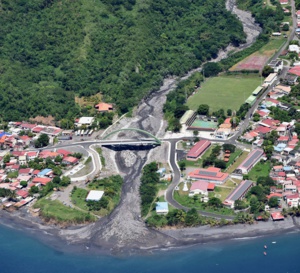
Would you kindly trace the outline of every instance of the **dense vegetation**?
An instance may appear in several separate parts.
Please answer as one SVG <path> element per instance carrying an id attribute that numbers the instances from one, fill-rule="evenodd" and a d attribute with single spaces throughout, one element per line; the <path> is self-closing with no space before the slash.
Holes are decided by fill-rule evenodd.
<path id="1" fill-rule="evenodd" d="M 157 169 L 157 165 L 156 161 L 146 165 L 143 169 L 143 173 L 141 179 L 140 191 L 141 199 L 141 215 L 145 217 L 149 213 L 152 203 L 153 203 L 158 191 L 159 175 L 157 172 L 158 168 Z"/>
<path id="2" fill-rule="evenodd" d="M 224 48 L 230 43 L 238 44 L 244 41 L 245 36 L 242 30 L 242 26 L 238 19 L 225 9 L 225 0 L 198 0 L 187 2 L 175 0 L 157 1 L 121 0 L 117 1 L 105 0 L 101 1 L 97 0 L 18 0 L 12 1 L 2 0 L 0 8 L 0 109 L 0 113 L 4 119 L 18 120 L 32 116 L 52 114 L 57 119 L 70 118 L 79 113 L 80 109 L 74 103 L 74 94 L 87 96 L 101 92 L 106 100 L 116 103 L 121 112 L 125 112 L 133 106 L 148 92 L 158 87 L 161 83 L 163 78 L 169 75 L 180 75 L 215 56 L 220 48 Z"/>
<path id="3" fill-rule="evenodd" d="M 256 21 L 262 28 L 262 32 L 251 46 L 241 51 L 230 55 L 218 63 L 211 63 L 209 62 L 204 65 L 204 71 L 205 77 L 209 77 L 217 75 L 220 71 L 226 71 L 235 64 L 251 54 L 258 50 L 269 41 L 270 33 L 274 31 L 280 31 L 280 24 L 284 18 L 284 14 L 281 6 L 279 2 L 274 3 L 275 9 L 267 6 L 261 1 L 257 0 L 238 0 L 237 3 L 239 8 L 251 11 L 254 16 Z M 177 116 L 180 118 L 178 109 L 182 110 L 188 108 L 185 106 L 186 98 L 194 92 L 196 86 L 198 87 L 203 79 L 200 75 L 200 73 L 195 73 L 193 76 L 186 80 L 181 82 L 173 92 L 169 93 L 167 101 L 164 108 L 165 116 L 169 123 L 169 130 L 178 131 L 180 130 L 180 125 Z M 239 110 L 243 113 L 243 108 Z M 251 71 L 256 73 L 259 71 Z M 250 71 L 243 71 L 248 73 Z"/>

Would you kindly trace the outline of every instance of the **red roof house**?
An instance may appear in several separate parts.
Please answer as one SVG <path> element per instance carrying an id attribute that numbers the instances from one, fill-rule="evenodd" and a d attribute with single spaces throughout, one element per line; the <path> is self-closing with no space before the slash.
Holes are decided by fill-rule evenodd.
<path id="1" fill-rule="evenodd" d="M 98 109 L 99 112 L 108 112 L 113 110 L 113 106 L 112 105 L 107 103 L 102 102 L 100 103 L 94 106 L 96 107 L 94 108 Z"/>
<path id="2" fill-rule="evenodd" d="M 71 156 L 69 156 L 64 158 L 63 157 L 62 163 L 66 164 L 67 165 L 72 165 L 78 163 L 79 159 Z"/>
<path id="3" fill-rule="evenodd" d="M 186 157 L 188 159 L 186 160 L 194 161 L 198 159 L 208 148 L 211 144 L 211 142 L 207 140 L 201 140 L 198 142 L 191 148 Z"/>
<path id="4" fill-rule="evenodd" d="M 193 171 L 188 174 L 188 178 L 194 180 L 201 180 L 208 181 L 212 183 L 221 184 L 225 182 L 228 179 L 229 175 L 228 173 L 222 173 L 220 168 L 210 167 L 206 169 L 200 168 L 202 169 L 197 169 Z"/>
<path id="5" fill-rule="evenodd" d="M 34 183 L 39 183 L 43 185 L 45 185 L 50 182 L 51 182 L 52 179 L 44 177 L 36 177 L 31 181 Z"/>
<path id="6" fill-rule="evenodd" d="M 284 216 L 280 213 L 282 212 L 274 212 L 270 214 L 272 215 L 271 216 L 273 220 L 273 221 L 277 221 L 284 220 Z"/>

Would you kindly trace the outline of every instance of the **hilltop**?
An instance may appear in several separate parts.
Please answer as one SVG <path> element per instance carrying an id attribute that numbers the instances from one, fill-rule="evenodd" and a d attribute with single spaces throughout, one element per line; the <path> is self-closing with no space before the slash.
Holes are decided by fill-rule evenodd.
<path id="1" fill-rule="evenodd" d="M 75 104 L 74 95 L 87 96 L 101 92 L 107 101 L 115 102 L 120 112 L 126 112 L 135 105 L 146 94 L 158 88 L 164 78 L 170 75 L 181 75 L 217 55 L 219 49 L 224 48 L 230 43 L 237 45 L 246 41 L 241 22 L 226 9 L 224 0 L 194 0 L 190 1 L 168 0 L 102 0 L 17 0 L 15 1 L 0 1 L 0 114 L 4 120 L 16 120 L 25 119 L 39 115 L 45 116 L 52 115 L 58 120 L 65 118 L 72 118 L 82 110 Z"/>

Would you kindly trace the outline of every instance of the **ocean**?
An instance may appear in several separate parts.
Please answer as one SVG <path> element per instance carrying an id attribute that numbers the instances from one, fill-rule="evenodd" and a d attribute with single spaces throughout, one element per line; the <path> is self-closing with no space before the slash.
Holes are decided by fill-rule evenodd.
<path id="1" fill-rule="evenodd" d="M 222 242 L 217 242 L 169 251 L 161 251 L 147 255 L 123 257 L 119 257 L 100 255 L 96 255 L 92 253 L 78 254 L 66 253 L 55 250 L 48 246 L 20 231 L 0 226 L 0 273 L 48 273 L 95 273 L 141 273 L 145 272 L 158 273 L 203 273 L 213 273 L 222 272 L 239 273 L 280 272 L 287 273 L 300 273 L 300 233 L 292 233 L 266 237 L 251 238 L 247 238 Z M 267 251 L 266 257 L 262 252 Z M 264 245 L 267 245 L 267 250 L 264 249 Z"/>

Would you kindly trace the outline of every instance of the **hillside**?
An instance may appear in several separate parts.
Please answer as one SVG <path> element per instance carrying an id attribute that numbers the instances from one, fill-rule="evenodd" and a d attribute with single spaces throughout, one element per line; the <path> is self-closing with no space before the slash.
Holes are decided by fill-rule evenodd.
<path id="1" fill-rule="evenodd" d="M 236 45 L 245 40 L 241 23 L 225 9 L 225 0 L 194 0 L 188 1 L 168 0 L 14 0 L 0 0 L 0 114 L 4 120 L 18 120 L 36 116 L 52 114 L 58 120 L 64 117 L 72 118 L 81 111 L 74 101 L 74 94 L 87 96 L 101 92 L 106 100 L 116 103 L 120 112 L 125 112 L 133 106 L 148 92 L 158 87 L 165 76 L 172 75 L 180 75 L 216 55 L 219 49 L 227 46 L 230 42 Z"/>

